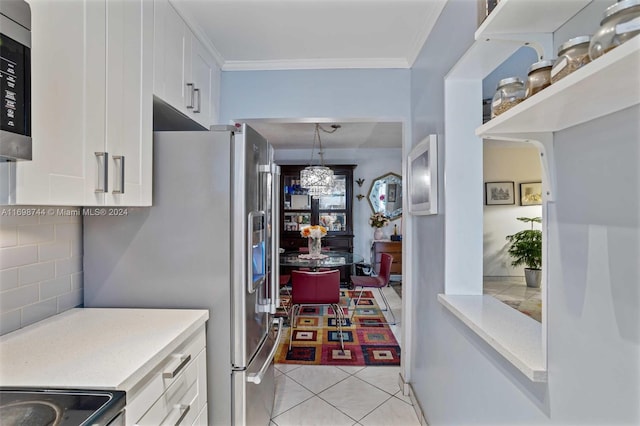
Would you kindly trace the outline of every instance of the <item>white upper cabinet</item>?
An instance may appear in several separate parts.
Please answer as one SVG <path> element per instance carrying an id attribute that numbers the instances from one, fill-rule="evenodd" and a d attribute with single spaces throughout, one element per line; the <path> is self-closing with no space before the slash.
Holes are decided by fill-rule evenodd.
<path id="1" fill-rule="evenodd" d="M 218 113 L 220 70 L 213 57 L 202 43 L 193 33 L 189 27 L 168 0 L 155 0 L 154 70 L 153 93 L 158 97 L 186 116 L 207 128 L 211 125 L 217 123 Z"/>
<path id="2" fill-rule="evenodd" d="M 33 161 L 16 164 L 15 204 L 100 206 L 105 205 L 142 206 L 151 205 L 152 139 L 153 4 L 150 0 L 135 2 L 123 0 L 86 0 L 65 2 L 32 2 L 32 105 Z"/>

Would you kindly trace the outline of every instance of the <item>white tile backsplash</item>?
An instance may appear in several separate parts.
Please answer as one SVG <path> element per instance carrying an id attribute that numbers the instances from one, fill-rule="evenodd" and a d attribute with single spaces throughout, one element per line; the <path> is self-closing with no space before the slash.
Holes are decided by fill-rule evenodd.
<path id="1" fill-rule="evenodd" d="M 78 207 L 33 207 L 47 214 L 38 216 L 19 216 L 15 214 L 18 210 L 28 206 L 1 206 L 0 225 L 0 335 L 7 333 L 83 304 L 82 242 L 82 218 Z"/>

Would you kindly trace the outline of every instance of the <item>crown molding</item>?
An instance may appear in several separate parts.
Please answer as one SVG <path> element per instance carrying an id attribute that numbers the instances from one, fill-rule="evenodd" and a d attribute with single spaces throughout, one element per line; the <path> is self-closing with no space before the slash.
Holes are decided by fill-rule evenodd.
<path id="1" fill-rule="evenodd" d="M 439 6 L 438 10 L 434 13 L 433 13 L 424 20 L 424 24 L 421 28 L 412 46 L 409 50 L 407 57 L 409 67 L 412 67 L 419 54 L 427 40 L 427 39 L 444 8 L 446 4 L 447 0 L 439 0 L 438 6 Z"/>
<path id="2" fill-rule="evenodd" d="M 402 69 L 406 69 L 410 68 L 409 62 L 404 58 L 349 58 L 347 59 L 301 59 L 279 60 L 249 61 L 225 61 L 222 67 L 223 72 L 224 71 L 290 70 L 325 69 L 378 69 L 383 68 Z"/>

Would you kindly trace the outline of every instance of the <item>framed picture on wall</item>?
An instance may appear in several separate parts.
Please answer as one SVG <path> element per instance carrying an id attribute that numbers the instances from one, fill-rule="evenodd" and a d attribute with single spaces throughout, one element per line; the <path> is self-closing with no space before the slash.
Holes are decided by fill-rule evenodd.
<path id="1" fill-rule="evenodd" d="M 520 203 L 522 206 L 537 205 L 542 205 L 542 187 L 541 182 L 525 182 L 519 184 L 520 196 Z"/>
<path id="2" fill-rule="evenodd" d="M 485 205 L 511 205 L 515 204 L 514 185 L 514 181 L 506 181 L 502 182 L 485 182 Z"/>
<path id="3" fill-rule="evenodd" d="M 414 148 L 409 155 L 407 164 L 408 170 L 409 192 L 409 213 L 415 215 L 430 215 L 437 214 L 437 193 L 438 183 L 437 178 L 438 174 L 437 169 L 437 135 L 429 135 Z"/>

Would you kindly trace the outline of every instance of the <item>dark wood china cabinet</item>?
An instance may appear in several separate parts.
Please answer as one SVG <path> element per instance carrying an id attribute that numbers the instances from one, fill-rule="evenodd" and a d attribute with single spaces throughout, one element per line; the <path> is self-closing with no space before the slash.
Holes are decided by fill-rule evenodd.
<path id="1" fill-rule="evenodd" d="M 331 195 L 316 197 L 309 196 L 306 190 L 300 187 L 300 172 L 307 165 L 282 165 L 281 170 L 280 225 L 281 233 L 280 246 L 287 251 L 296 251 L 301 247 L 307 247 L 307 239 L 300 236 L 300 230 L 309 225 L 321 225 L 327 228 L 327 234 L 322 240 L 322 246 L 335 250 L 353 252 L 352 202 L 353 198 L 353 171 L 356 165 L 326 165 L 334 171 L 335 181 L 334 191 Z"/>

